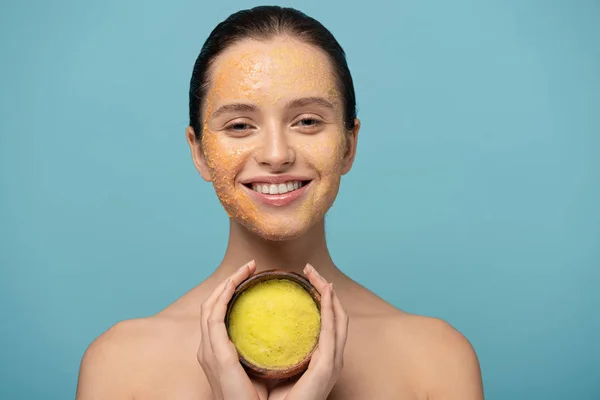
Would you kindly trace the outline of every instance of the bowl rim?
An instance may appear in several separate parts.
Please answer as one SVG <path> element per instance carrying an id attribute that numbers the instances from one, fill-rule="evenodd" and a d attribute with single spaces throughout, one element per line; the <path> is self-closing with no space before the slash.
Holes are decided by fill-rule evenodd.
<path id="1" fill-rule="evenodd" d="M 242 293 L 259 283 L 270 280 L 277 279 L 288 279 L 298 284 L 306 291 L 307 291 L 315 303 L 320 314 L 321 311 L 321 298 L 320 294 L 314 286 L 310 283 L 308 279 L 298 273 L 279 269 L 272 269 L 259 272 L 249 277 L 237 286 L 231 299 L 228 303 L 225 319 L 225 327 L 230 340 L 229 331 L 229 322 L 232 306 Z M 303 359 L 294 365 L 281 369 L 271 369 L 257 366 L 248 361 L 238 350 L 238 355 L 240 362 L 247 371 L 257 378 L 266 379 L 284 379 L 292 377 L 306 370 L 313 354 L 316 349 L 319 342 L 318 336 L 312 348 Z"/>

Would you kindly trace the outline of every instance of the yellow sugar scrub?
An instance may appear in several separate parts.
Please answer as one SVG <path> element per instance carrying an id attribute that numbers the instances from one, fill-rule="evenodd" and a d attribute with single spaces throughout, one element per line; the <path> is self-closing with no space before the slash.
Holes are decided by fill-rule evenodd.
<path id="1" fill-rule="evenodd" d="M 226 321 L 229 337 L 236 347 L 242 364 L 255 376 L 267 379 L 284 379 L 298 374 L 306 369 L 318 341 L 321 323 L 320 314 L 320 296 L 314 287 L 301 275 L 285 271 L 272 270 L 256 274 L 240 284 L 228 306 Z"/>

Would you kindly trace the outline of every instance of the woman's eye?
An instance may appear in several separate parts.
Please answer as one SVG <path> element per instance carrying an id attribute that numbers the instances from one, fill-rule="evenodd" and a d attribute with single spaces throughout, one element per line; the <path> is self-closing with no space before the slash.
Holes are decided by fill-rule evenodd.
<path id="1" fill-rule="evenodd" d="M 308 118 L 303 118 L 298 121 L 294 125 L 302 130 L 307 133 L 313 133 L 319 130 L 320 126 L 322 125 L 322 121 L 318 119 L 314 118 L 312 118 L 306 117 Z"/>
<path id="2" fill-rule="evenodd" d="M 236 123 L 229 125 L 228 129 L 231 130 L 240 132 L 250 128 L 250 125 L 245 123 Z"/>
<path id="3" fill-rule="evenodd" d="M 228 133 L 230 135 L 238 137 L 245 137 L 253 132 L 254 126 L 248 123 L 239 121 L 241 122 L 234 122 L 227 125 L 225 129 Z"/>
<path id="4" fill-rule="evenodd" d="M 300 119 L 299 124 L 302 126 L 312 126 L 317 125 L 320 121 L 317 120 L 312 118 L 305 118 L 301 120 Z"/>

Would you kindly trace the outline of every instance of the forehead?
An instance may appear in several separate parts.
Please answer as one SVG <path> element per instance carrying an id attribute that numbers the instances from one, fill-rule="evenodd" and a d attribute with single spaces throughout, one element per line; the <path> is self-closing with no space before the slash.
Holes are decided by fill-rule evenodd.
<path id="1" fill-rule="evenodd" d="M 292 38 L 280 37 L 267 41 L 245 40 L 231 46 L 215 59 L 210 70 L 210 82 L 207 99 L 212 102 L 221 100 L 242 99 L 254 100 L 259 103 L 266 101 L 273 102 L 286 98 L 310 95 L 327 97 L 334 103 L 337 99 L 337 85 L 330 63 L 325 53 L 316 47 Z"/>

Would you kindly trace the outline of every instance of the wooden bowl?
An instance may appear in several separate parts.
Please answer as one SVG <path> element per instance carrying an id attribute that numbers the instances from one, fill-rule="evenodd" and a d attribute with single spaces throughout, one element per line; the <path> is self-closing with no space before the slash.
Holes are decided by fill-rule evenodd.
<path id="1" fill-rule="evenodd" d="M 234 304 L 241 294 L 250 288 L 261 282 L 274 279 L 286 279 L 296 283 L 309 293 L 316 305 L 320 314 L 320 295 L 311 283 L 306 278 L 299 274 L 292 272 L 281 270 L 268 270 L 256 274 L 248 278 L 237 287 L 232 298 L 228 304 L 225 320 L 226 327 L 229 335 L 230 314 Z M 280 380 L 293 377 L 303 372 L 307 369 L 310 359 L 316 348 L 318 341 L 318 336 L 314 345 L 308 354 L 299 362 L 292 366 L 281 369 L 271 369 L 265 368 L 255 365 L 248 360 L 238 351 L 240 362 L 249 374 L 260 379 L 269 379 Z"/>

